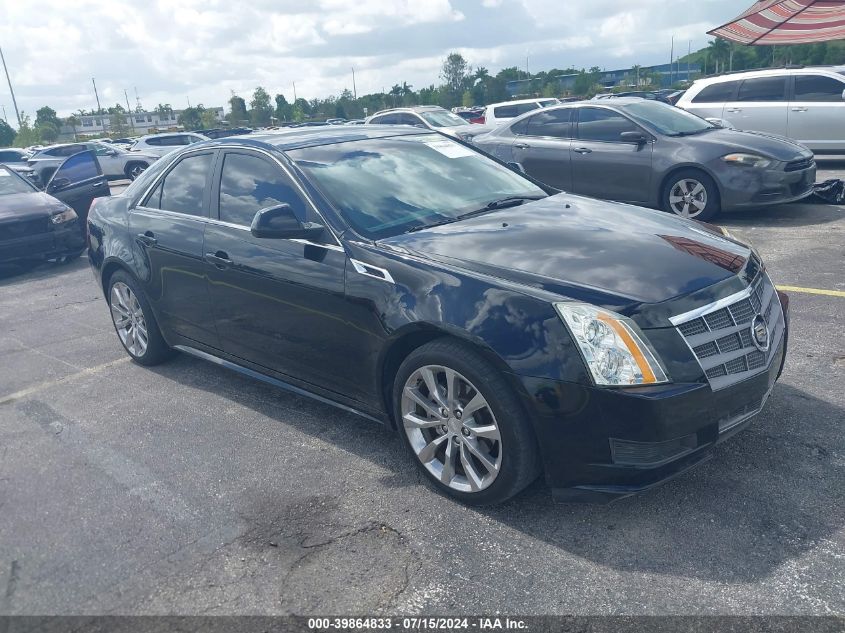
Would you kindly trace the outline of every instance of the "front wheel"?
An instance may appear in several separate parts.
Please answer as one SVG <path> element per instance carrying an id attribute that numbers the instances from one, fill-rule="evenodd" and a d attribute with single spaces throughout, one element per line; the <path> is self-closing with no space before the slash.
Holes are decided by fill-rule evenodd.
<path id="1" fill-rule="evenodd" d="M 121 343 L 132 359 L 143 365 L 149 366 L 159 364 L 171 356 L 173 352 L 163 339 L 152 311 L 146 298 L 135 280 L 126 271 L 118 271 L 109 279 L 108 302 L 114 327 Z"/>
<path id="2" fill-rule="evenodd" d="M 705 173 L 695 169 L 680 171 L 672 175 L 664 188 L 662 199 L 663 209 L 684 218 L 708 221 L 717 215 L 720 211 L 720 202 L 718 189 L 712 178 Z"/>
<path id="3" fill-rule="evenodd" d="M 400 435 L 417 465 L 437 489 L 468 504 L 481 505 L 500 503 L 516 495 L 535 479 L 539 472 L 539 457 L 533 430 L 513 390 L 500 371 L 467 344 L 442 338 L 422 346 L 410 354 L 400 367 L 394 381 L 394 407 Z"/>
<path id="4" fill-rule="evenodd" d="M 145 163 L 132 163 L 126 167 L 126 174 L 129 179 L 134 180 L 138 177 L 147 169 L 148 165 Z"/>

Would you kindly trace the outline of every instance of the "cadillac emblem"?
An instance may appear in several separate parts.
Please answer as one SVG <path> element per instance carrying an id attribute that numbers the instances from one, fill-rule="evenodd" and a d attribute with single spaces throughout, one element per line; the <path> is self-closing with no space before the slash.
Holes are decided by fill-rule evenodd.
<path id="1" fill-rule="evenodd" d="M 765 320 L 761 314 L 757 314 L 752 321 L 751 328 L 751 335 L 752 341 L 756 348 L 762 352 L 768 351 L 770 342 L 770 335 L 768 326 Z"/>

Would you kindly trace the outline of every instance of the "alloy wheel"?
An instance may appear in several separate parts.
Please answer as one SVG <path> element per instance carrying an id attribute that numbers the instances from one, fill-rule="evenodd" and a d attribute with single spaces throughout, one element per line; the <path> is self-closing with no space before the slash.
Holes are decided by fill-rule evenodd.
<path id="1" fill-rule="evenodd" d="M 110 308 L 114 325 L 120 339 L 127 350 L 133 357 L 141 357 L 146 352 L 149 340 L 146 322 L 138 299 L 129 286 L 122 282 L 116 282 L 112 287 L 110 298 Z"/>
<path id="2" fill-rule="evenodd" d="M 460 492 L 478 492 L 490 486 L 500 472 L 502 460 L 502 444 L 500 431 L 491 407 L 478 389 L 466 377 L 446 366 L 426 365 L 413 372 L 405 383 L 401 401 L 402 423 L 412 449 L 425 468 L 445 486 Z"/>
<path id="3" fill-rule="evenodd" d="M 145 171 L 146 167 L 142 165 L 137 164 L 132 166 L 129 173 L 131 179 L 134 180 L 139 176 Z"/>
<path id="4" fill-rule="evenodd" d="M 672 186 L 669 192 L 669 204 L 673 212 L 677 215 L 687 218 L 694 218 L 701 214 L 706 208 L 708 200 L 707 191 L 704 185 L 700 181 L 690 178 L 686 178 L 678 181 Z"/>

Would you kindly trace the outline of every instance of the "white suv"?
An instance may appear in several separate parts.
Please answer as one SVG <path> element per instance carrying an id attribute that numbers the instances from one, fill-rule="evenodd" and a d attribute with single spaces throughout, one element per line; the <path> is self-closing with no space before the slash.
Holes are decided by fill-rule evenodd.
<path id="1" fill-rule="evenodd" d="M 510 120 L 527 112 L 543 107 L 549 107 L 560 104 L 560 100 L 553 98 L 537 98 L 497 103 L 488 105 L 484 112 L 484 122 L 486 125 L 495 126 Z"/>
<path id="2" fill-rule="evenodd" d="M 796 67 L 735 73 L 696 81 L 677 102 L 677 106 L 705 118 L 713 117 L 725 120 L 738 129 L 778 134 L 800 142 L 818 154 L 845 154 L 845 67 Z"/>
<path id="3" fill-rule="evenodd" d="M 187 145 L 202 141 L 209 140 L 209 138 L 199 133 L 180 132 L 178 133 L 162 133 L 143 136 L 136 141 L 129 149 L 133 152 L 143 152 L 149 154 L 154 154 L 160 157 Z"/>

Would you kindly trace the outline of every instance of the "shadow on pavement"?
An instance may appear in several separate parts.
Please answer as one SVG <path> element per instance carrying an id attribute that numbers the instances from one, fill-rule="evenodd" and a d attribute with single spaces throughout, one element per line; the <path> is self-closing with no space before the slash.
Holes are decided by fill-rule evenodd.
<path id="1" fill-rule="evenodd" d="M 70 273 L 79 270 L 87 265 L 87 258 L 81 256 L 67 263 L 52 261 L 34 261 L 5 264 L 0 264 L 0 287 L 20 283 L 25 283 L 33 280 Z"/>
<path id="2" fill-rule="evenodd" d="M 834 205 L 804 201 L 804 202 L 748 210 L 725 212 L 713 220 L 715 224 L 728 226 L 765 228 L 770 227 L 810 226 L 824 224 L 841 220 L 845 217 L 845 208 Z"/>
<path id="3" fill-rule="evenodd" d="M 715 458 L 657 490 L 608 505 L 556 504 L 540 480 L 515 499 L 502 506 L 473 510 L 518 531 L 610 569 L 730 582 L 752 582 L 768 576 L 778 568 L 820 546 L 845 525 L 845 478 L 834 460 L 845 452 L 841 430 L 845 425 L 845 410 L 784 384 L 777 386 L 763 413 L 754 420 L 751 427 L 716 449 Z M 221 395 L 246 408 L 309 435 L 318 437 L 394 472 L 379 483 L 394 488 L 418 487 L 421 479 L 399 441 L 388 441 L 392 434 L 380 425 L 183 355 L 172 362 L 151 370 L 184 385 Z"/>

